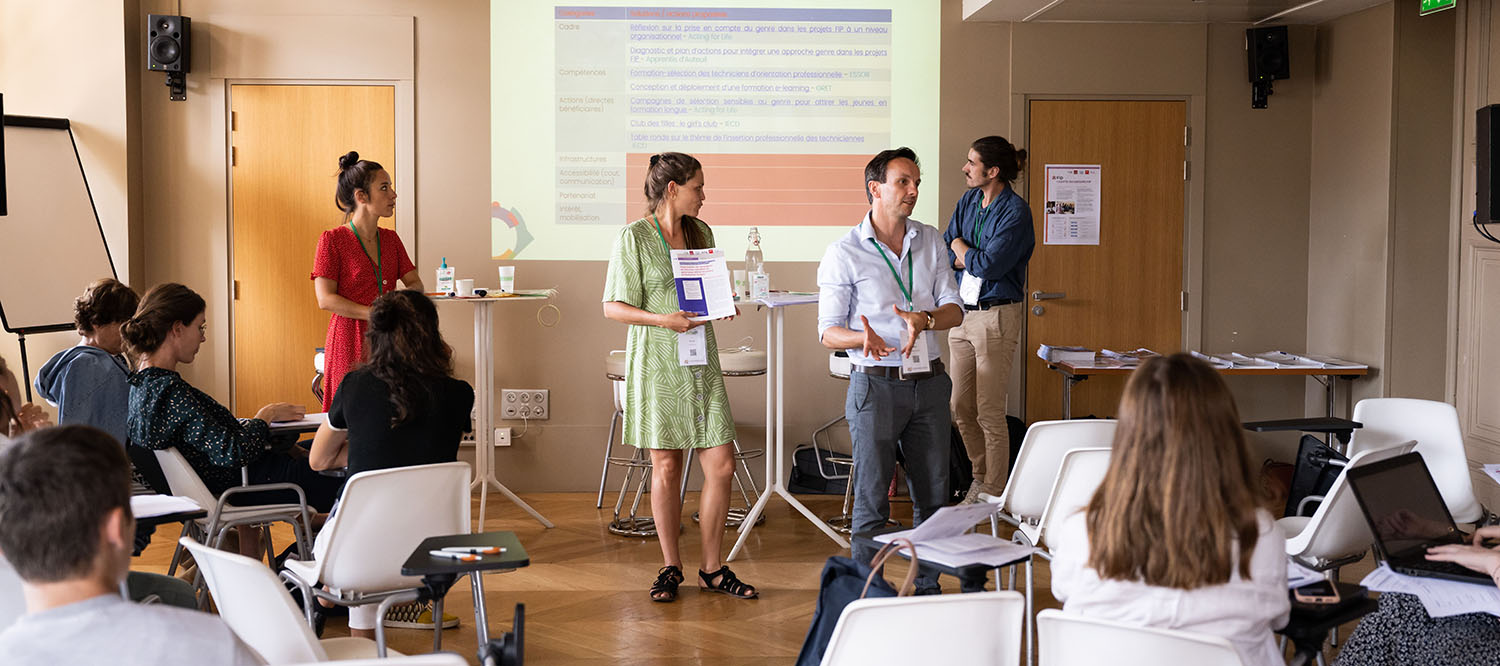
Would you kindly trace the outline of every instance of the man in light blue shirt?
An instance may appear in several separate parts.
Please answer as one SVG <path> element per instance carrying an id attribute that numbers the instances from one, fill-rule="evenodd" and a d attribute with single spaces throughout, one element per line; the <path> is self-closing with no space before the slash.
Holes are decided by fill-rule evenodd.
<path id="1" fill-rule="evenodd" d="M 900 148 L 879 153 L 865 168 L 866 192 L 872 208 L 861 223 L 828 247 L 817 272 L 820 291 L 818 327 L 821 342 L 830 349 L 847 350 L 854 366 L 846 399 L 846 414 L 854 446 L 852 531 L 863 532 L 882 527 L 890 516 L 887 494 L 898 450 L 902 456 L 917 525 L 944 505 L 948 492 L 951 381 L 944 370 L 934 332 L 960 325 L 964 313 L 945 244 L 938 229 L 909 219 L 918 197 L 920 170 L 914 151 Z M 937 593 L 936 578 L 924 575 L 917 580 L 918 592 Z M 855 545 L 853 557 L 868 561 L 875 551 Z"/>

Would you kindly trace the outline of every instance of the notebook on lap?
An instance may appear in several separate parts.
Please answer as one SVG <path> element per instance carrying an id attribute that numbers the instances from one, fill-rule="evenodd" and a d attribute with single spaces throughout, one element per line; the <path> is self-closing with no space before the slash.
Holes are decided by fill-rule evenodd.
<path id="1" fill-rule="evenodd" d="M 1466 535 L 1458 529 L 1421 455 L 1412 452 L 1347 470 L 1347 480 L 1375 537 L 1375 548 L 1385 562 L 1397 573 L 1494 585 L 1490 576 L 1452 563 L 1429 561 L 1424 557 L 1429 546 L 1466 543 Z"/>

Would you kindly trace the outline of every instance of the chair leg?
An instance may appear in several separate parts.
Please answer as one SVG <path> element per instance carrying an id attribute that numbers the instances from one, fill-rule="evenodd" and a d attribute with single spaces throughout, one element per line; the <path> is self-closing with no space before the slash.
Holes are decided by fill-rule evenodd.
<path id="1" fill-rule="evenodd" d="M 679 497 L 685 500 L 688 483 L 695 456 L 695 449 L 689 448 L 687 451 L 684 465 L 682 469 L 682 476 L 680 486 Z"/>
<path id="2" fill-rule="evenodd" d="M 437 652 L 441 650 L 441 646 L 443 627 L 443 596 L 436 596 L 432 602 L 432 617 L 434 624 L 433 652 Z M 476 572 L 469 575 L 475 576 L 480 575 Z"/>
<path id="3" fill-rule="evenodd" d="M 602 508 L 603 497 L 610 465 L 610 455 L 613 445 L 617 424 L 623 421 L 623 413 L 616 409 L 611 418 L 607 441 L 604 450 L 603 463 L 596 502 L 596 508 Z"/>
<path id="4" fill-rule="evenodd" d="M 1024 625 L 1027 666 L 1035 666 L 1035 653 L 1034 646 L 1035 634 L 1034 583 L 1033 558 L 1028 558 L 1025 562 L 1025 621 Z"/>

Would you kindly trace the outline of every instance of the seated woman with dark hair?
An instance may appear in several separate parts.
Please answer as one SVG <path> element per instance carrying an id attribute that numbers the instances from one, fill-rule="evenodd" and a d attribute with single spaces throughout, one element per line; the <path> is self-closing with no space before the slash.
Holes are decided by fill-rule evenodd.
<path id="1" fill-rule="evenodd" d="M 140 297 L 129 287 L 111 277 L 94 281 L 75 301 L 74 310 L 75 329 L 83 337 L 78 344 L 55 354 L 41 369 L 34 382 L 38 395 L 59 407 L 59 424 L 79 424 L 90 425 L 105 431 L 121 442 L 126 441 L 130 367 L 121 355 L 125 348 L 120 328 L 135 314 Z"/>
<path id="2" fill-rule="evenodd" d="M 210 396 L 187 383 L 176 370 L 179 364 L 193 362 L 205 337 L 205 301 L 184 285 L 171 283 L 154 286 L 144 297 L 136 314 L 122 326 L 122 335 L 141 368 L 130 378 L 128 429 L 130 444 L 156 450 L 176 447 L 212 493 L 219 494 L 241 483 L 241 466 L 247 467 L 250 484 L 290 482 L 303 488 L 309 505 L 324 513 L 329 510 L 340 492 L 343 481 L 317 474 L 307 466 L 305 451 L 288 438 L 274 438 L 268 423 L 301 418 L 304 409 L 287 403 L 265 404 L 252 419 L 240 420 Z M 231 503 L 244 505 L 296 501 L 284 491 L 235 497 Z M 242 549 L 254 554 L 255 543 L 241 532 Z"/>
<path id="3" fill-rule="evenodd" d="M 418 291 L 404 290 L 384 293 L 372 302 L 364 342 L 367 361 L 343 377 L 328 413 L 328 422 L 317 431 L 308 459 L 312 467 L 319 470 L 347 466 L 349 475 L 367 471 L 455 461 L 463 433 L 468 430 L 475 394 L 468 383 L 452 377 L 452 352 L 439 333 L 437 312 L 431 300 Z M 425 604 L 394 606 L 385 622 L 386 626 L 413 628 L 431 627 L 431 612 Z M 353 636 L 373 637 L 377 606 L 365 605 L 350 608 L 349 627 Z M 457 618 L 444 614 L 444 626 L 456 626 Z M 321 538 L 314 551 L 321 552 Z"/>

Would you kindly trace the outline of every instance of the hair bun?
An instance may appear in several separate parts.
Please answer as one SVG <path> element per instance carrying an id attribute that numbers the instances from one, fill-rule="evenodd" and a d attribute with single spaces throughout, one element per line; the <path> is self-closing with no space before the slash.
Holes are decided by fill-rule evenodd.
<path id="1" fill-rule="evenodd" d="M 341 170 L 346 170 L 360 161 L 359 154 L 355 151 L 350 151 L 339 158 L 338 163 Z"/>

